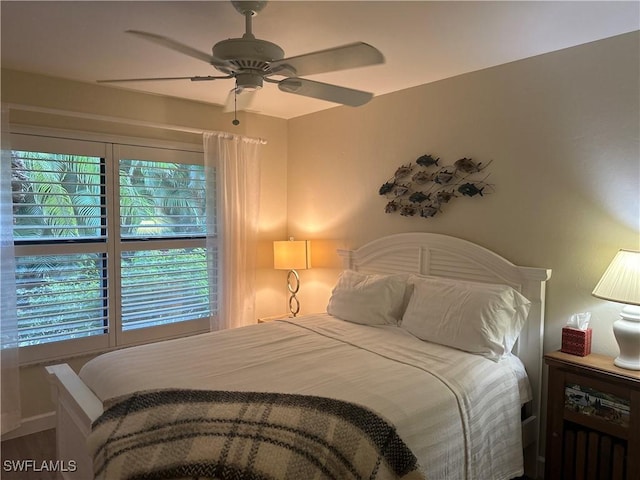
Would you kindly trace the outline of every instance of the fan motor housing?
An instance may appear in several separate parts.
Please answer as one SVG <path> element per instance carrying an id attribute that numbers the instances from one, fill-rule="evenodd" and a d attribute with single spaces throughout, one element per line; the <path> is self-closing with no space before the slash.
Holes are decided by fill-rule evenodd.
<path id="1" fill-rule="evenodd" d="M 249 73 L 240 73 L 236 75 L 236 88 L 239 89 L 239 92 L 245 90 L 253 91 L 258 90 L 263 87 L 263 79 L 261 75 Z"/>
<path id="2" fill-rule="evenodd" d="M 268 71 L 270 62 L 282 59 L 284 56 L 284 52 L 277 44 L 263 40 L 252 38 L 232 38 L 216 43 L 212 49 L 214 57 L 226 61 L 235 67 L 235 69 L 230 69 L 224 66 L 216 68 L 227 73 L 234 71 L 247 69 L 264 71 Z"/>

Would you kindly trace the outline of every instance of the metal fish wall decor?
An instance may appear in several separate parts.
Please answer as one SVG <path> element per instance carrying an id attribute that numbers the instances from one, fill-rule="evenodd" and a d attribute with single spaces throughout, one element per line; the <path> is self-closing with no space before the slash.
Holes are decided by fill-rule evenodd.
<path id="1" fill-rule="evenodd" d="M 379 195 L 384 196 L 388 199 L 385 209 L 386 213 L 398 213 L 403 216 L 419 216 L 425 218 L 429 218 L 441 213 L 443 206 L 455 198 L 464 197 L 481 197 L 494 191 L 494 186 L 486 182 L 488 175 L 483 172 L 492 161 L 484 164 L 465 157 L 458 160 L 451 165 L 445 166 L 438 165 L 441 158 L 426 154 L 419 157 L 413 162 L 404 164 L 397 168 L 393 176 L 379 188 Z"/>

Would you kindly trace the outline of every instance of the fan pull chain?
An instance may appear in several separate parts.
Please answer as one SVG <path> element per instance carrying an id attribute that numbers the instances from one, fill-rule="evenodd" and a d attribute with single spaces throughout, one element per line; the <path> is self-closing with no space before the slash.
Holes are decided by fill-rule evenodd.
<path id="1" fill-rule="evenodd" d="M 240 122 L 237 118 L 237 95 L 238 91 L 237 80 L 236 83 L 236 87 L 234 90 L 234 119 L 232 122 L 233 125 L 236 126 L 240 124 Z"/>

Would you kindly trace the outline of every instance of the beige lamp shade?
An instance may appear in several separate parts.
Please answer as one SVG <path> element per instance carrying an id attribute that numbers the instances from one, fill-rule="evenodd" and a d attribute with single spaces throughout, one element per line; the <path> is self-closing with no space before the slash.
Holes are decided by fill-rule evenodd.
<path id="1" fill-rule="evenodd" d="M 624 250 L 620 250 L 616 255 L 606 270 L 598 283 L 592 293 L 593 296 L 607 300 L 632 305 L 640 305 L 640 251 Z"/>
<path id="2" fill-rule="evenodd" d="M 293 270 L 301 270 L 311 268 L 310 253 L 310 241 L 301 241 L 289 240 L 287 241 L 274 241 L 274 269 Z"/>

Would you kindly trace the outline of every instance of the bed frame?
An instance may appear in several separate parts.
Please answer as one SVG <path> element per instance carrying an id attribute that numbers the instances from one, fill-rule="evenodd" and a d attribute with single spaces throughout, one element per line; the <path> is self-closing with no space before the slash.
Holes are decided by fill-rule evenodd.
<path id="1" fill-rule="evenodd" d="M 533 401 L 524 407 L 523 424 L 523 443 L 525 450 L 525 473 L 531 478 L 537 478 L 541 396 L 545 287 L 545 283 L 550 277 L 552 270 L 517 266 L 500 256 L 480 246 L 458 238 L 433 233 L 408 233 L 387 236 L 371 242 L 355 250 L 338 250 L 345 267 L 367 273 L 410 273 L 509 285 L 520 292 L 532 302 L 528 320 L 514 349 L 526 367 L 533 391 Z M 67 364 L 46 367 L 52 386 L 52 392 L 57 408 L 57 422 L 56 433 L 58 460 L 64 461 L 67 466 L 71 460 L 77 468 L 73 471 L 60 472 L 64 479 L 83 479 L 92 478 L 92 463 L 86 447 L 86 439 L 91 429 L 91 424 L 103 411 L 102 403 Z"/>

